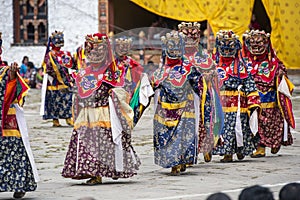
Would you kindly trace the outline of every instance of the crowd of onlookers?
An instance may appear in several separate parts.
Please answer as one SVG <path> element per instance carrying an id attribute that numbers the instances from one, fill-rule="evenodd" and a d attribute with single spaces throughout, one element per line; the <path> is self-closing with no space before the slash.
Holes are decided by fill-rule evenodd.
<path id="1" fill-rule="evenodd" d="M 274 200 L 276 199 L 270 189 L 266 187 L 258 185 L 254 185 L 254 186 L 247 187 L 243 189 L 239 195 L 238 200 Z M 279 194 L 278 200 L 300 200 L 300 183 L 296 182 L 294 183 L 289 183 L 285 185 L 280 189 Z M 231 200 L 231 199 L 227 194 L 220 192 L 212 194 L 205 200 Z"/>
<path id="2" fill-rule="evenodd" d="M 33 62 L 29 61 L 29 58 L 26 56 L 24 56 L 20 68 L 19 72 L 29 86 L 31 88 L 35 88 L 40 89 L 42 85 L 43 77 L 43 69 L 42 67 L 38 68 L 34 66 Z"/>

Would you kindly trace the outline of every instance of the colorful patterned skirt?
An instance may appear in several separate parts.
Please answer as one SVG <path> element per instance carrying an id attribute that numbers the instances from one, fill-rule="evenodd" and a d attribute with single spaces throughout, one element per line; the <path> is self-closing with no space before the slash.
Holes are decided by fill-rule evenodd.
<path id="1" fill-rule="evenodd" d="M 258 125 L 259 127 L 258 132 L 255 137 L 255 140 L 258 141 L 256 145 L 256 146 L 259 145 L 268 147 L 273 148 L 277 148 L 281 146 L 282 145 L 290 145 L 293 143 L 293 139 L 290 131 L 290 127 L 288 127 L 287 136 L 287 141 L 283 141 L 284 127 L 284 119 L 278 107 L 273 107 L 275 108 L 263 108 L 261 113 L 259 117 Z"/>
<path id="2" fill-rule="evenodd" d="M 188 164 L 193 163 L 194 165 L 197 161 L 198 147 L 198 133 L 196 133 L 196 115 L 193 107 L 194 101 L 186 101 L 186 107 L 177 109 L 172 109 L 170 110 L 162 108 L 161 104 L 157 105 L 156 113 L 154 119 L 154 154 L 155 164 L 165 168 L 169 168 L 181 164 Z"/>
<path id="3" fill-rule="evenodd" d="M 35 181 L 31 165 L 23 143 L 22 138 L 12 137 L 0 137 L 0 192 L 24 192 L 33 191 L 37 189 L 37 184 Z"/>
<path id="4" fill-rule="evenodd" d="M 63 92 L 60 90 L 48 90 L 46 91 L 45 102 L 45 111 L 43 117 L 44 120 L 51 119 L 67 119 L 72 117 L 72 95 L 74 95 L 70 92 Z"/>
<path id="5" fill-rule="evenodd" d="M 137 170 L 141 163 L 131 144 L 131 133 L 123 132 L 121 137 L 122 145 L 122 153 L 123 157 L 122 161 L 123 171 L 116 171 L 116 146 L 112 138 L 111 126 L 109 120 L 108 106 L 105 107 L 91 108 L 83 108 L 80 112 L 75 124 L 65 161 L 62 173 L 62 176 L 66 178 L 83 179 L 99 176 L 104 177 L 110 177 L 127 178 L 137 174 Z"/>
<path id="6" fill-rule="evenodd" d="M 251 131 L 249 124 L 249 120 L 247 114 L 248 113 L 241 113 L 240 115 L 243 134 L 243 146 L 241 147 L 237 147 L 237 143 L 235 130 L 236 122 L 236 112 L 226 112 L 224 118 L 224 125 L 222 133 L 222 136 L 225 142 L 221 145 L 217 145 L 213 151 L 212 153 L 216 155 L 220 155 L 240 153 L 244 155 L 250 155 L 255 149 L 253 141 L 253 139 Z"/>
<path id="7" fill-rule="evenodd" d="M 290 145 L 294 142 L 290 131 L 290 127 L 288 127 L 287 134 L 287 141 L 283 141 L 284 139 L 284 119 L 280 110 L 277 103 L 277 94 L 273 89 L 265 93 L 259 92 L 261 101 L 261 105 L 262 109 L 259 116 L 258 125 L 259 127 L 258 132 L 255 137 L 256 146 L 264 146 L 272 148 L 278 148 L 282 145 Z M 285 102 L 282 98 L 280 102 Z"/>

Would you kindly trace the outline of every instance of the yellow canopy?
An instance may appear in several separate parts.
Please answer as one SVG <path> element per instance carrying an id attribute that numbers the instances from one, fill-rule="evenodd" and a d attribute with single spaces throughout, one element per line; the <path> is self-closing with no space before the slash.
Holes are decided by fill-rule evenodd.
<path id="1" fill-rule="evenodd" d="M 270 19 L 272 30 L 271 35 L 271 39 L 273 46 L 278 56 L 288 69 L 300 69 L 300 4 L 299 0 L 262 0 L 267 13 Z"/>
<path id="2" fill-rule="evenodd" d="M 181 21 L 201 21 L 206 20 L 204 13 L 199 12 L 199 5 L 198 1 L 188 0 L 189 1 L 183 0 L 134 0 L 130 0 L 143 8 L 160 16 L 161 16 Z"/>
<path id="3" fill-rule="evenodd" d="M 131 0 L 131 1 L 144 8 L 158 15 L 181 21 L 200 21 L 207 20 L 215 34 L 218 30 L 232 30 L 240 36 L 248 29 L 251 19 L 254 0 Z M 272 31 L 271 38 L 273 46 L 276 51 L 279 58 L 283 61 L 287 68 L 293 69 L 300 68 L 300 4 L 299 0 L 262 0 L 263 3 L 271 22 Z"/>
<path id="4" fill-rule="evenodd" d="M 212 28 L 214 33 L 222 29 L 228 29 L 233 30 L 236 34 L 241 35 L 247 30 L 251 19 L 254 0 L 130 0 L 143 8 L 158 15 L 181 21 L 201 21 L 208 20 L 208 22 Z"/>

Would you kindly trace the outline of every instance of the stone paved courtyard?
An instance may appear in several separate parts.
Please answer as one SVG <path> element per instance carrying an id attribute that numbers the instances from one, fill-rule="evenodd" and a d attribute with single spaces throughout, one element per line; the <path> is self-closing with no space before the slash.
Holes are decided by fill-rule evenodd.
<path id="1" fill-rule="evenodd" d="M 296 129 L 293 130 L 294 144 L 288 147 L 283 147 L 277 155 L 272 155 L 268 148 L 266 158 L 254 159 L 247 157 L 242 161 L 237 161 L 236 157 L 234 163 L 219 163 L 220 156 L 213 156 L 213 161 L 209 163 L 205 163 L 202 155 L 199 155 L 198 164 L 190 168 L 180 176 L 169 176 L 169 169 L 163 169 L 155 165 L 153 161 L 152 134 L 152 126 L 153 108 L 149 107 L 133 132 L 133 145 L 142 162 L 138 175 L 128 179 L 119 180 L 115 181 L 104 177 L 102 185 L 92 186 L 83 185 L 84 180 L 76 180 L 66 179 L 61 176 L 61 171 L 71 135 L 72 129 L 66 125 L 65 121 L 60 122 L 65 126 L 58 128 L 52 128 L 52 121 L 43 121 L 39 115 L 40 97 L 40 90 L 30 90 L 24 109 L 29 130 L 31 145 L 40 176 L 41 180 L 36 191 L 26 194 L 25 199 L 30 200 L 40 200 L 53 199 L 64 200 L 79 199 L 82 197 L 92 197 L 98 200 L 113 200 L 117 199 L 132 200 L 167 200 L 171 199 L 196 200 L 204 200 L 209 194 L 219 191 L 223 191 L 235 199 L 243 188 L 249 186 L 256 184 L 261 184 L 267 186 L 274 192 L 274 196 L 278 199 L 278 192 L 283 185 L 289 182 L 300 181 L 300 136 L 299 132 L 300 108 L 300 93 L 296 91 L 293 98 L 294 106 L 294 112 L 296 120 Z M 0 200 L 5 199 L 12 199 L 12 193 L 0 193 Z"/>

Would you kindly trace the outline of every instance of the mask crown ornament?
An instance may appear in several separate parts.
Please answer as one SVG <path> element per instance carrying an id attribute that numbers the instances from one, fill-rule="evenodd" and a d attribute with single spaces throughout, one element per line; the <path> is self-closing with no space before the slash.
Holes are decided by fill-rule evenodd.
<path id="1" fill-rule="evenodd" d="M 131 38 L 123 37 L 119 37 L 121 38 L 116 38 L 114 41 L 114 47 L 115 53 L 116 55 L 122 57 L 120 56 L 124 56 L 128 55 L 131 48 L 132 40 Z"/>
<path id="2" fill-rule="evenodd" d="M 224 57 L 233 57 L 235 56 L 237 51 L 241 49 L 241 44 L 239 40 L 239 36 L 235 34 L 234 33 L 232 30 L 220 30 L 216 35 L 216 48 L 219 53 Z"/>
<path id="3" fill-rule="evenodd" d="M 185 42 L 184 41 L 185 36 L 183 33 L 175 31 L 172 32 L 168 33 L 166 35 L 161 37 L 162 44 L 163 42 L 162 48 L 163 46 L 163 51 L 165 51 L 167 57 L 171 59 L 178 59 L 182 57 L 184 53 Z"/>
<path id="4" fill-rule="evenodd" d="M 270 43 L 270 34 L 265 32 L 264 30 L 260 31 L 261 30 L 250 30 L 252 31 L 247 31 L 243 34 L 243 38 L 246 46 L 250 53 L 254 55 L 260 55 L 264 54 L 268 50 Z"/>
<path id="5" fill-rule="evenodd" d="M 161 39 L 162 42 L 164 42 L 162 43 L 166 45 L 168 42 L 169 41 L 175 42 L 175 44 L 180 44 L 182 43 L 182 39 L 186 38 L 185 37 L 184 34 L 180 32 L 179 34 L 177 31 L 175 31 L 173 32 L 167 33 L 166 36 L 162 36 Z"/>
<path id="6" fill-rule="evenodd" d="M 54 32 L 53 32 L 49 38 L 50 42 L 51 42 L 52 46 L 59 47 L 63 47 L 64 45 L 64 36 L 63 32 L 59 31 L 54 30 L 56 31 Z"/>
<path id="7" fill-rule="evenodd" d="M 186 37 L 185 36 L 186 47 L 191 47 L 195 46 L 197 47 L 200 41 L 200 35 L 201 29 L 200 31 L 201 24 L 197 22 L 180 22 L 182 23 L 178 24 L 178 31 L 184 34 Z"/>
<path id="8" fill-rule="evenodd" d="M 85 40 L 84 46 L 85 50 L 85 52 L 89 53 L 89 52 L 97 46 L 101 44 L 105 44 L 109 42 L 109 38 L 105 35 L 96 33 L 95 34 L 91 35 L 93 34 L 86 35 Z"/>
<path id="9" fill-rule="evenodd" d="M 132 39 L 130 38 L 116 38 L 115 40 L 115 44 L 118 45 L 131 45 L 132 43 Z"/>
<path id="10" fill-rule="evenodd" d="M 105 42 L 109 39 L 108 38 L 106 35 L 100 35 L 95 34 L 91 35 L 87 35 L 85 38 L 86 42 L 94 44 Z"/>
<path id="11" fill-rule="evenodd" d="M 219 41 L 226 40 L 232 40 L 232 41 L 240 39 L 239 38 L 239 36 L 235 34 L 234 33 L 232 30 L 219 30 L 221 31 L 217 32 L 216 37 Z"/>

